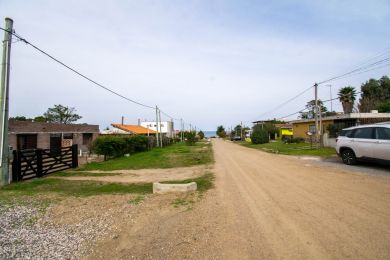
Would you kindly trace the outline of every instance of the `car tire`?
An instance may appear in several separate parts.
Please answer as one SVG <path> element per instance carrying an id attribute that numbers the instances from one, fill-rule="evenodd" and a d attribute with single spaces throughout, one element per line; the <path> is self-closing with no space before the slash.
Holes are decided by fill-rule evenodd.
<path id="1" fill-rule="evenodd" d="M 344 164 L 349 165 L 353 165 L 357 164 L 357 160 L 354 151 L 350 149 L 344 149 L 341 153 L 341 157 Z"/>

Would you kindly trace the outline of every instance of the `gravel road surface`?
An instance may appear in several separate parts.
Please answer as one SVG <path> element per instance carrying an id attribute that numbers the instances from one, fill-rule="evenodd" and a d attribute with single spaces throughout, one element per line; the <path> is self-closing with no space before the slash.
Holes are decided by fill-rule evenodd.
<path id="1" fill-rule="evenodd" d="M 116 239 L 107 240 L 100 244 L 89 258 L 180 259 L 364 259 L 390 259 L 390 177 L 380 175 L 369 175 L 343 169 L 308 163 L 300 159 L 272 154 L 243 147 L 221 140 L 213 141 L 216 163 L 214 171 L 216 175 L 216 187 L 191 209 L 175 212 L 161 210 L 152 214 L 149 218 L 140 220 L 134 225 L 124 224 Z"/>

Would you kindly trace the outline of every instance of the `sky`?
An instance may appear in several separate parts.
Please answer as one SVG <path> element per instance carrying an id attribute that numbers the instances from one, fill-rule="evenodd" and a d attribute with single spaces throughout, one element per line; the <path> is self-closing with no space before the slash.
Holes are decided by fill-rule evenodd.
<path id="1" fill-rule="evenodd" d="M 277 106 L 318 82 L 348 71 L 382 51 L 390 49 L 390 1 L 338 0 L 316 1 L 305 0 L 297 1 L 232 1 L 228 0 L 182 1 L 178 0 L 142 1 L 99 1 L 0 0 L 1 27 L 4 27 L 4 17 L 11 17 L 14 21 L 14 28 L 17 33 L 32 43 L 101 84 L 125 96 L 153 107 L 157 105 L 169 115 L 203 130 L 214 130 L 220 124 L 227 128 L 238 124 L 251 125 L 251 121 L 282 117 L 300 110 L 315 96 L 312 89 L 283 107 Z M 120 122 L 123 115 L 127 124 L 137 124 L 137 120 L 155 120 L 155 111 L 126 101 L 96 86 L 54 62 L 21 41 L 13 43 L 11 52 L 10 115 L 33 117 L 41 115 L 56 103 L 74 107 L 83 118 L 78 123 L 98 124 L 102 130 L 111 124 Z M 368 79 L 390 74 L 390 66 L 382 68 L 328 83 L 331 87 L 324 84 L 319 86 L 319 98 L 325 100 L 336 97 L 338 89 L 349 84 L 358 89 Z M 333 102 L 333 110 L 342 111 L 341 106 L 337 100 Z M 170 119 L 163 115 L 163 120 Z M 176 120 L 175 127 L 180 127 Z"/>

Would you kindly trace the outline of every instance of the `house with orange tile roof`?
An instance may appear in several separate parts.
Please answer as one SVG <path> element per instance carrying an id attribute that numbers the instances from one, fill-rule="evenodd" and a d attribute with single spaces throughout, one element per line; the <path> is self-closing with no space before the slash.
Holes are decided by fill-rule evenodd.
<path id="1" fill-rule="evenodd" d="M 147 128 L 142 126 L 137 125 L 119 124 L 112 124 L 110 125 L 114 128 L 112 129 L 103 131 L 102 134 L 121 134 L 140 135 L 147 135 L 147 136 L 156 134 L 156 131 Z"/>

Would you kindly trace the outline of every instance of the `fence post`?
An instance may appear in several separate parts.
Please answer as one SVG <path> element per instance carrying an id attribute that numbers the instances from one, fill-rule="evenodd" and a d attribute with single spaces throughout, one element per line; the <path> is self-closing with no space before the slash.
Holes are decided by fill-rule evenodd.
<path id="1" fill-rule="evenodd" d="M 20 165 L 18 154 L 16 150 L 13 150 L 13 154 L 12 169 L 12 182 L 16 182 L 20 180 L 20 177 L 19 177 L 21 173 L 20 174 L 20 170 L 19 163 Z"/>
<path id="2" fill-rule="evenodd" d="M 74 145 L 73 144 L 71 148 L 72 150 L 72 168 L 77 168 L 78 166 L 78 146 L 79 145 L 75 144 Z"/>
<path id="3" fill-rule="evenodd" d="M 42 150 L 40 149 L 36 149 L 36 153 L 37 163 L 37 177 L 42 177 L 43 175 L 43 169 L 42 154 Z"/>

